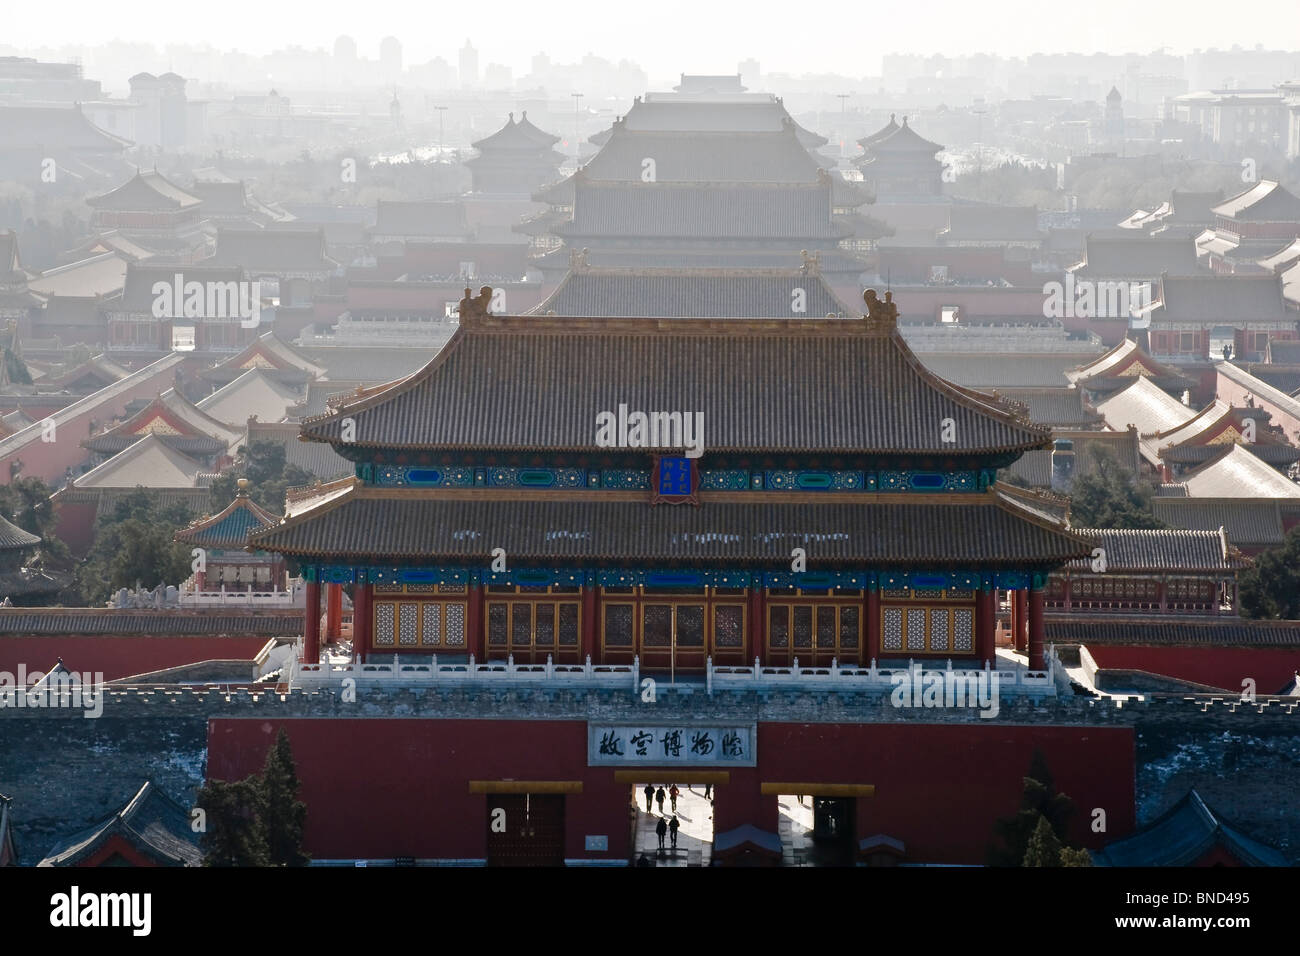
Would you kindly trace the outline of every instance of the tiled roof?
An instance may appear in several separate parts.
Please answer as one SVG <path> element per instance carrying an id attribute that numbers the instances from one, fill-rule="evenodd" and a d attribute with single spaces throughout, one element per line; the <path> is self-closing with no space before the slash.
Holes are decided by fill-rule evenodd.
<path id="1" fill-rule="evenodd" d="M 254 422 L 249 424 L 247 430 L 248 442 L 259 441 L 272 441 L 284 446 L 286 463 L 297 466 L 316 478 L 329 479 L 342 475 L 354 474 L 355 467 L 353 463 L 339 455 L 332 446 L 324 443 L 299 440 L 300 426 L 295 422 L 275 423 Z"/>
<path id="2" fill-rule="evenodd" d="M 1214 207 L 1212 211 L 1216 215 L 1248 222 L 1281 221 L 1300 221 L 1300 199 L 1276 182 L 1268 180 L 1261 180 L 1243 192 Z"/>
<path id="3" fill-rule="evenodd" d="M 114 455 L 135 443 L 145 434 L 156 434 L 170 447 L 187 454 L 217 454 L 235 446 L 241 437 L 239 431 L 205 413 L 173 387 L 160 394 L 142 409 L 119 424 L 84 441 L 83 446 L 98 453 Z"/>
<path id="4" fill-rule="evenodd" d="M 663 94 L 648 94 L 637 98 L 622 122 L 629 131 L 728 132 L 771 132 L 781 130 L 784 124 L 793 121 L 778 97 L 764 94 L 718 99 L 696 99 Z M 795 131 L 800 143 L 807 149 L 827 144 L 826 138 L 795 123 Z M 612 128 L 590 136 L 588 142 L 598 146 L 608 142 L 614 132 Z"/>
<path id="5" fill-rule="evenodd" d="M 1132 474 L 1137 474 L 1140 466 L 1139 446 L 1136 433 L 1130 431 L 1118 432 L 1053 429 L 1053 438 L 1070 438 L 1075 454 L 1075 477 L 1092 474 L 1096 467 L 1092 449 L 1106 449 L 1115 454 L 1121 465 Z M 1035 449 L 1027 452 L 1009 466 L 1010 471 L 1036 488 L 1051 487 L 1051 449 Z"/>
<path id="6" fill-rule="evenodd" d="M 1246 563 L 1228 544 L 1218 531 L 1105 529 L 1071 528 L 1078 534 L 1095 538 L 1105 553 L 1108 572 L 1190 571 L 1227 571 L 1243 567 Z M 1069 566 L 1073 570 L 1090 571 L 1090 558 L 1073 561 Z"/>
<path id="7" fill-rule="evenodd" d="M 1238 444 L 1234 444 L 1226 455 L 1190 473 L 1182 479 L 1192 498 L 1240 498 L 1263 499 L 1271 498 L 1300 499 L 1300 484 L 1293 482 Z"/>
<path id="8" fill-rule="evenodd" d="M 1156 238 L 1143 234 L 1131 237 L 1087 236 L 1085 251 L 1085 264 L 1075 271 L 1075 276 L 1108 279 L 1154 280 L 1163 274 L 1178 275 L 1197 275 L 1203 272 L 1197 261 L 1195 244 L 1190 237 Z"/>
<path id="9" fill-rule="evenodd" d="M 33 150 L 58 151 L 81 151 L 118 154 L 135 144 L 127 140 L 113 135 L 94 125 L 85 115 L 79 105 L 51 107 L 0 105 L 0 140 L 7 150 Z"/>
<path id="10" fill-rule="evenodd" d="M 1281 409 L 1288 415 L 1300 418 L 1300 400 L 1289 395 L 1231 362 L 1215 362 L 1215 369 L 1217 373 L 1247 390 L 1258 400 Z"/>
<path id="11" fill-rule="evenodd" d="M 925 352 L 918 355 L 935 374 L 963 385 L 979 388 L 1044 387 L 1062 387 L 1068 384 L 1066 373 L 1096 354 L 1075 352 L 1061 353 L 1050 352 L 1024 353 L 991 352 L 987 353 L 954 352 Z"/>
<path id="12" fill-rule="evenodd" d="M 791 270 L 801 266 L 800 253 L 793 249 L 730 249 L 711 246 L 692 246 L 676 243 L 666 247 L 621 249 L 612 247 L 601 247 L 585 250 L 586 259 L 592 268 L 689 270 L 700 269 L 742 270 L 763 269 Z M 867 262 L 841 249 L 819 249 L 818 256 L 821 274 L 848 273 L 859 274 L 867 270 Z M 531 261 L 542 270 L 567 270 L 571 267 L 574 249 L 561 248 Z"/>
<path id="13" fill-rule="evenodd" d="M 1196 445 L 1185 444 L 1180 446 L 1161 449 L 1158 457 L 1171 464 L 1198 465 L 1217 459 L 1230 451 L 1229 446 L 1216 444 Z M 1300 460 L 1300 449 L 1287 444 L 1258 441 L 1243 445 L 1250 453 L 1275 469 L 1283 470 L 1292 463 Z"/>
<path id="14" fill-rule="evenodd" d="M 263 421 L 280 421 L 285 416 L 286 410 L 300 400 L 300 394 L 277 380 L 263 368 L 254 367 L 200 401 L 197 407 L 216 419 L 237 427 L 245 425 L 251 416 Z"/>
<path id="15" fill-rule="evenodd" d="M 904 116 L 901 126 L 887 135 L 873 141 L 870 146 L 870 152 L 875 155 L 902 153 L 916 153 L 930 156 L 943 149 L 942 145 L 928 140 L 918 134 L 910 127 L 908 118 Z"/>
<path id="16" fill-rule="evenodd" d="M 600 321 L 535 317 L 464 318 L 452 339 L 423 371 L 376 395 L 340 406 L 338 414 L 304 421 L 303 436 L 338 443 L 342 418 L 355 421 L 355 444 L 360 447 L 476 448 L 595 450 L 595 414 L 619 408 L 654 410 L 688 409 L 706 416 L 706 449 L 795 450 L 823 452 L 975 454 L 1043 447 L 1048 431 L 1019 421 L 998 404 L 936 378 L 922 366 L 895 330 L 874 329 L 866 320 L 763 320 L 745 321 L 604 319 Z M 949 417 L 955 425 L 955 443 L 943 443 L 939 423 Z"/>
<path id="17" fill-rule="evenodd" d="M 253 276 L 270 273 L 317 272 L 331 272 L 339 265 L 326 255 L 324 231 L 320 229 L 297 229 L 285 228 L 276 230 L 248 229 L 219 229 L 215 253 L 203 261 L 204 265 L 213 267 L 238 266 Z"/>
<path id="18" fill-rule="evenodd" d="M 376 224 L 370 231 L 376 235 L 383 235 L 456 239 L 469 238 L 472 234 L 463 205 L 453 201 L 388 201 L 380 200 L 377 204 Z"/>
<path id="19" fill-rule="evenodd" d="M 124 285 L 128 261 L 115 253 L 104 253 L 84 260 L 45 271 L 39 277 L 27 280 L 30 291 L 44 297 L 59 296 L 92 298 L 114 294 L 121 291 Z"/>
<path id="20" fill-rule="evenodd" d="M 408 348 L 320 346 L 322 347 L 300 347 L 295 350 L 305 356 L 313 363 L 324 368 L 326 377 L 333 380 L 374 383 L 386 382 L 411 373 L 423 367 L 438 353 L 438 349 Z"/>
<path id="21" fill-rule="evenodd" d="M 42 540 L 39 536 L 30 533 L 17 526 L 0 514 L 0 551 L 6 551 L 26 549 L 40 545 Z"/>
<path id="22" fill-rule="evenodd" d="M 1230 616 L 1208 616 L 1182 617 L 1146 614 L 1098 614 L 1081 612 L 1048 615 L 1045 620 L 1046 638 L 1049 642 L 1106 645 L 1160 646 L 1164 645 L 1258 647 L 1300 647 L 1300 622 L 1244 619 Z"/>
<path id="23" fill-rule="evenodd" d="M 275 525 L 281 518 L 259 506 L 242 489 L 228 506 L 216 515 L 201 518 L 175 533 L 174 540 L 194 544 L 227 549 L 239 549 L 245 547 L 249 532 Z"/>
<path id="24" fill-rule="evenodd" d="M 200 866 L 204 855 L 192 830 L 189 811 L 173 800 L 150 781 L 145 783 L 125 807 L 91 827 L 54 846 L 38 866 L 77 866 L 114 838 L 123 840 L 158 866 Z"/>
<path id="25" fill-rule="evenodd" d="M 74 480 L 77 489 L 108 488 L 133 488 L 140 486 L 153 489 L 170 488 L 194 488 L 202 467 L 199 462 L 170 447 L 156 434 L 151 432 L 122 451 Z"/>
<path id="26" fill-rule="evenodd" d="M 1044 237 L 1038 228 L 1037 208 L 1030 206 L 973 205 L 954 205 L 950 207 L 948 228 L 939 234 L 941 238 L 950 241 L 970 239 L 991 240 L 1039 240 Z"/>
<path id="27" fill-rule="evenodd" d="M 300 350 L 284 342 L 272 331 L 268 331 L 249 344 L 237 354 L 218 363 L 215 368 L 226 370 L 237 370 L 241 373 L 249 368 L 260 367 L 281 369 L 288 368 L 297 368 L 312 377 L 322 376 L 326 369 L 314 361 Z"/>
<path id="28" fill-rule="evenodd" d="M 1282 283 L 1279 277 L 1270 275 L 1213 275 L 1197 277 L 1164 277 L 1159 284 L 1158 300 L 1151 309 L 1152 321 L 1178 321 L 1195 320 L 1224 324 L 1255 320 L 1295 322 L 1295 313 L 1288 310 L 1282 295 Z"/>
<path id="29" fill-rule="evenodd" d="M 761 272 L 753 271 L 608 270 L 580 268 L 570 272 L 552 294 L 529 314 L 566 316 L 687 317 L 819 318 L 840 314 L 856 314 L 835 296 L 819 275 L 801 274 L 798 270 Z M 798 302 L 803 310 L 796 314 L 791 309 Z"/>
<path id="30" fill-rule="evenodd" d="M 770 132 L 696 131 L 688 133 L 673 131 L 631 131 L 617 124 L 614 133 L 593 159 L 583 167 L 581 176 L 594 181 L 643 182 L 646 159 L 653 160 L 654 182 L 762 183 L 817 182 L 819 165 L 799 142 L 790 127 Z"/>
<path id="31" fill-rule="evenodd" d="M 1080 426 L 1100 421 L 1100 414 L 1084 408 L 1081 391 L 1075 388 L 1065 387 L 1055 388 L 1043 387 L 1039 388 L 1005 388 L 998 390 L 1001 397 L 1026 405 L 1030 420 L 1036 423 L 1058 427 Z"/>
<path id="32" fill-rule="evenodd" d="M 899 129 L 900 127 L 896 120 L 896 114 L 891 114 L 888 123 L 874 133 L 859 139 L 857 143 L 865 149 L 869 149 L 872 144 L 881 140 L 891 135 Z"/>
<path id="33" fill-rule="evenodd" d="M 547 150 L 562 138 L 545 132 L 528 120 L 526 110 L 517 122 L 514 118 L 514 114 L 510 113 L 506 124 L 490 135 L 472 143 L 473 148 L 481 150 L 520 150 L 532 152 L 542 150 Z"/>
<path id="34" fill-rule="evenodd" d="M 810 183 L 789 184 L 623 183 L 585 181 L 580 184 L 571 222 L 554 227 L 554 234 L 564 237 L 725 238 L 740 240 L 838 240 L 848 235 L 847 229 L 832 222 L 829 179 Z"/>
<path id="35" fill-rule="evenodd" d="M 1095 865 L 1127 867 L 1189 867 L 1216 848 L 1222 848 L 1242 864 L 1248 866 L 1286 867 L 1292 865 L 1286 855 L 1274 848 L 1252 838 L 1207 805 L 1193 788 L 1176 804 L 1159 817 L 1126 837 L 1112 842 L 1094 855 Z"/>
<path id="36" fill-rule="evenodd" d="M 367 556 L 396 559 L 489 561 L 492 548 L 503 548 L 517 561 L 578 561 L 597 560 L 681 564 L 757 562 L 788 567 L 792 547 L 807 547 L 810 567 L 828 568 L 846 562 L 893 566 L 910 565 L 1009 567 L 1038 562 L 1053 564 L 1090 553 L 1094 544 L 1036 516 L 997 493 L 948 497 L 942 500 L 903 496 L 840 495 L 834 499 L 788 493 L 701 493 L 701 507 L 650 507 L 645 493 L 574 491 L 558 495 L 521 491 L 508 495 L 444 491 L 438 494 L 403 489 L 399 492 L 355 486 L 345 493 L 251 537 L 251 547 L 299 556 Z"/>
<path id="37" fill-rule="evenodd" d="M 182 638 L 195 635 L 246 635 L 293 636 L 302 634 L 304 609 L 213 610 L 74 608 L 0 608 L 0 635 L 26 636 L 47 635 L 61 636 L 68 635 L 157 635 L 162 638 Z"/>
<path id="38" fill-rule="evenodd" d="M 1132 425 L 1136 426 L 1140 434 L 1145 435 L 1172 430 L 1196 417 L 1197 412 L 1174 398 L 1141 375 L 1133 379 L 1132 384 L 1097 403 L 1097 409 L 1112 430 L 1121 431 Z"/>
<path id="39" fill-rule="evenodd" d="M 1221 498 L 1157 496 L 1151 500 L 1154 516 L 1171 527 L 1206 530 L 1225 528 L 1230 541 L 1239 547 L 1266 547 L 1282 544 L 1285 538 L 1280 499 L 1259 500 L 1239 497 Z"/>
<path id="40" fill-rule="evenodd" d="M 244 271 L 237 267 L 218 267 L 187 265 L 163 265 L 130 263 L 127 268 L 122 297 L 119 303 L 109 303 L 105 308 L 112 312 L 117 310 L 152 314 L 154 301 L 158 297 L 153 290 L 155 283 L 162 282 L 174 287 L 177 275 L 181 276 L 182 284 L 190 282 L 238 282 L 244 279 Z M 182 303 L 177 303 L 176 310 L 180 310 Z"/>
<path id="41" fill-rule="evenodd" d="M 93 208 L 130 211 L 157 210 L 161 211 L 187 209 L 200 206 L 201 200 L 172 183 L 156 171 L 139 172 L 124 184 L 101 196 L 88 198 L 85 202 Z"/>

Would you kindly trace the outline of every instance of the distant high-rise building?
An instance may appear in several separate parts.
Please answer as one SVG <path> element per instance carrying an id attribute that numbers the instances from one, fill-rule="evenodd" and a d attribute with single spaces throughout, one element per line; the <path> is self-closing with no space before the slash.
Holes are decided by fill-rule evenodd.
<path id="1" fill-rule="evenodd" d="M 345 35 L 341 35 L 335 40 L 334 47 L 334 57 L 342 61 L 353 62 L 357 59 L 357 46 L 356 42 L 352 37 Z"/>
<path id="2" fill-rule="evenodd" d="M 1107 96 L 1104 121 L 1104 137 L 1109 148 L 1122 150 L 1125 136 L 1124 119 L 1121 94 L 1113 85 Z"/>
<path id="3" fill-rule="evenodd" d="M 477 87 L 479 75 L 478 66 L 478 53 L 467 38 L 465 46 L 459 51 L 459 64 L 460 84 L 462 88 L 470 88 Z"/>
<path id="4" fill-rule="evenodd" d="M 740 62 L 737 67 L 737 71 L 740 77 L 740 82 L 749 89 L 755 89 L 760 81 L 761 69 L 759 61 L 753 58 L 749 58 Z"/>
<path id="5" fill-rule="evenodd" d="M 382 39 L 380 45 L 380 64 L 386 79 L 394 79 L 400 76 L 402 72 L 402 48 L 399 40 L 391 35 Z"/>

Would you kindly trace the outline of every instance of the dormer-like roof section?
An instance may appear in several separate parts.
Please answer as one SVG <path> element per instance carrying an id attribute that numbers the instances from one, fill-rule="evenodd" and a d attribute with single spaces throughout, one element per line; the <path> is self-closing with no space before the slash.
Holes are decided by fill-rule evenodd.
<path id="1" fill-rule="evenodd" d="M 305 377 L 314 378 L 325 376 L 326 371 L 324 367 L 312 361 L 309 357 L 281 339 L 271 330 L 260 336 L 235 355 L 225 359 L 213 367 L 210 371 L 239 375 L 254 367 L 277 370 L 299 370 Z"/>
<path id="2" fill-rule="evenodd" d="M 235 498 L 218 514 L 198 519 L 174 534 L 174 540 L 204 547 L 237 550 L 247 547 L 249 533 L 278 525 L 281 518 L 261 507 L 249 497 L 245 487 L 241 487 Z"/>
<path id="3" fill-rule="evenodd" d="M 992 397 L 957 387 L 928 372 L 890 322 L 812 319 L 750 320 L 507 317 L 464 315 L 453 338 L 424 369 L 379 394 L 340 405 L 334 413 L 304 420 L 303 438 L 356 448 L 496 450 L 597 453 L 596 415 L 620 408 L 703 413 L 707 451 L 964 456 L 1004 455 L 1047 446 L 1051 432 L 1021 420 Z M 350 419 L 353 441 L 344 443 L 343 419 Z"/>
<path id="4" fill-rule="evenodd" d="M 146 407 L 109 429 L 84 441 L 84 447 L 101 454 L 114 455 L 134 444 L 146 435 L 156 435 L 168 446 L 185 454 L 203 456 L 223 453 L 241 440 L 242 433 L 203 411 L 173 387 L 158 395 Z"/>
<path id="5" fill-rule="evenodd" d="M 87 199 L 87 204 L 95 209 L 119 211 L 174 211 L 190 209 L 201 205 L 202 200 L 176 185 L 155 170 L 150 172 L 137 172 L 130 180 L 108 193 Z"/>

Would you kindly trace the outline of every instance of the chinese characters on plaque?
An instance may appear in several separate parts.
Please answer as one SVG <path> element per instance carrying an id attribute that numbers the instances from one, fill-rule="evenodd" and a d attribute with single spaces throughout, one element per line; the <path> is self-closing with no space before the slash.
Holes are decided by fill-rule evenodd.
<path id="1" fill-rule="evenodd" d="M 623 765 L 634 764 L 715 766 L 720 765 L 755 766 L 754 751 L 755 729 L 753 725 L 729 725 L 700 727 L 683 724 L 658 725 L 646 724 L 623 725 L 589 724 L 589 764 L 594 765 Z"/>
<path id="2" fill-rule="evenodd" d="M 666 503 L 671 504 L 689 503 L 698 506 L 698 473 L 695 460 L 687 457 L 656 457 L 652 477 L 653 483 L 651 495 L 652 504 Z"/>

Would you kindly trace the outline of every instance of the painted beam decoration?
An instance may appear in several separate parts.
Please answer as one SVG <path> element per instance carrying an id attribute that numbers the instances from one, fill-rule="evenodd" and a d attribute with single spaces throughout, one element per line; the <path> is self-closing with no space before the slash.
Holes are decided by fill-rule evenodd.
<path id="1" fill-rule="evenodd" d="M 661 724 L 657 723 L 623 724 L 589 723 L 589 766 L 621 766 L 638 765 L 659 767 L 756 766 L 756 728 L 754 724 L 730 724 L 701 726 L 685 723 Z"/>

